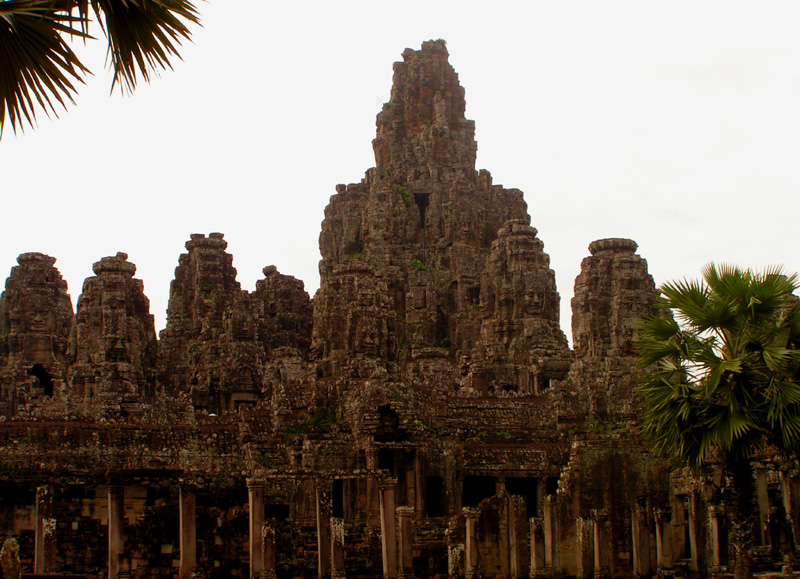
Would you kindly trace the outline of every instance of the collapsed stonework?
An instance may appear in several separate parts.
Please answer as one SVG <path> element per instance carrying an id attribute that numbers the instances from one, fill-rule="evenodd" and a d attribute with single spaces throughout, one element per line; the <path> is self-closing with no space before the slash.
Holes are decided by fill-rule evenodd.
<path id="1" fill-rule="evenodd" d="M 99 260 L 84 285 L 75 313 L 52 256 L 21 254 L 0 297 L 0 540 L 17 540 L 22 571 L 90 577 L 553 577 L 716 576 L 729 566 L 724 508 L 725 481 L 711 468 L 706 476 L 692 475 L 650 455 L 637 434 L 635 337 L 638 320 L 654 312 L 655 286 L 633 240 L 607 239 L 591 242 L 572 298 L 574 351 L 561 330 L 555 276 L 520 191 L 493 184 L 489 172 L 475 170 L 474 122 L 464 119 L 465 97 L 442 41 L 430 41 L 395 64 L 391 97 L 377 117 L 376 164 L 359 184 L 338 185 L 325 212 L 320 239 L 320 288 L 312 301 L 301 282 L 267 266 L 254 292 L 242 291 L 222 233 L 191 235 L 171 285 L 167 325 L 157 340 L 144 289 L 125 253 Z M 798 530 L 798 466 L 765 454 L 756 461 L 763 566 L 796 552 Z"/>

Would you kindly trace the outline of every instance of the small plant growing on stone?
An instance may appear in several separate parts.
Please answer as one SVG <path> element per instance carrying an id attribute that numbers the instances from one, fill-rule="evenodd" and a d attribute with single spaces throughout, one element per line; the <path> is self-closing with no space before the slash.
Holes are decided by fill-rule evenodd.
<path id="1" fill-rule="evenodd" d="M 362 248 L 361 250 L 355 253 L 349 254 L 345 257 L 345 262 L 349 262 L 353 260 L 357 260 L 363 258 L 365 250 Z"/>
<path id="2" fill-rule="evenodd" d="M 480 244 L 480 248 L 483 253 L 490 253 L 491 251 L 488 241 L 488 225 L 484 224 L 481 235 Z"/>
<path id="3" fill-rule="evenodd" d="M 446 336 L 439 341 L 438 346 L 441 348 L 447 349 L 451 347 L 451 341 L 448 336 L 447 338 Z"/>
<path id="4" fill-rule="evenodd" d="M 410 196 L 409 195 L 405 187 L 401 186 L 398 186 L 396 190 L 403 200 L 403 201 L 406 206 L 410 206 L 411 202 Z"/>
<path id="5" fill-rule="evenodd" d="M 426 267 L 420 260 L 416 259 L 413 259 L 411 263 L 412 267 L 417 271 L 426 271 Z"/>

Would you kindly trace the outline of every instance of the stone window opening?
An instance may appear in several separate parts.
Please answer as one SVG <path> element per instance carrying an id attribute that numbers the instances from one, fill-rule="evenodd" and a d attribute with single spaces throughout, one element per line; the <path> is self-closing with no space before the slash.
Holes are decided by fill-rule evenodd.
<path id="1" fill-rule="evenodd" d="M 36 378 L 39 385 L 44 389 L 44 393 L 46 397 L 53 397 L 54 389 L 51 376 L 41 364 L 36 364 L 28 370 L 27 374 Z"/>
<path id="2" fill-rule="evenodd" d="M 332 481 L 331 504 L 331 516 L 337 518 L 344 518 L 344 483 L 343 479 L 335 479 Z"/>
<path id="3" fill-rule="evenodd" d="M 290 518 L 290 505 L 286 504 L 271 504 L 267 503 L 269 504 L 265 504 L 265 519 L 280 519 L 282 520 Z"/>
<path id="4" fill-rule="evenodd" d="M 429 205 L 429 199 L 430 195 L 427 193 L 414 193 L 414 201 L 417 206 L 419 210 L 420 218 L 421 229 L 425 230 L 426 220 L 426 215 L 427 209 Z"/>
<path id="5" fill-rule="evenodd" d="M 394 477 L 396 473 L 395 458 L 395 451 L 392 449 L 386 449 L 384 448 L 379 450 L 378 455 L 378 468 L 381 470 L 385 470 L 389 471 L 390 476 Z"/>
<path id="6" fill-rule="evenodd" d="M 472 286 L 467 289 L 468 297 L 469 301 L 471 305 L 480 305 L 480 290 L 481 290 L 480 286 Z"/>
<path id="7" fill-rule="evenodd" d="M 421 243 L 420 258 L 421 262 L 425 264 L 425 259 L 426 241 L 425 237 L 426 221 L 426 213 L 429 202 L 429 194 L 423 193 L 414 193 L 414 201 L 419 210 L 420 218 L 420 245 Z"/>
<path id="8" fill-rule="evenodd" d="M 559 477 L 547 477 L 545 484 L 545 492 L 546 496 L 554 496 L 557 494 L 559 482 Z"/>
<path id="9" fill-rule="evenodd" d="M 375 440 L 379 442 L 395 442 L 405 440 L 409 437 L 400 427 L 400 419 L 396 411 L 389 405 L 382 405 L 377 407 L 378 413 L 378 424 L 375 434 Z"/>
<path id="10" fill-rule="evenodd" d="M 478 507 L 480 502 L 495 495 L 497 490 L 497 486 L 498 478 L 493 476 L 465 476 L 462 482 L 462 506 L 467 507 Z"/>

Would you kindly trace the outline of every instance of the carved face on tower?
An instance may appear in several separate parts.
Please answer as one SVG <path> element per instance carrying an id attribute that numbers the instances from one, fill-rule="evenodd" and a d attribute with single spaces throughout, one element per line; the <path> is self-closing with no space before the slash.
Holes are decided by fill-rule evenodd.
<path id="1" fill-rule="evenodd" d="M 23 329 L 24 333 L 37 334 L 48 334 L 53 332 L 54 328 L 54 318 L 52 312 L 41 309 L 31 310 L 24 313 L 26 323 Z"/>
<path id="2" fill-rule="evenodd" d="M 524 298 L 524 310 L 527 315 L 536 316 L 540 316 L 544 311 L 544 297 L 542 293 L 530 287 L 526 292 Z"/>
<path id="3" fill-rule="evenodd" d="M 13 268 L 0 301 L 0 340 L 7 337 L 9 351 L 17 363 L 43 363 L 61 358 L 65 353 L 73 318 L 71 301 L 66 291 L 66 283 L 54 266 L 55 258 L 37 253 L 21 254 L 18 259 L 19 265 Z"/>

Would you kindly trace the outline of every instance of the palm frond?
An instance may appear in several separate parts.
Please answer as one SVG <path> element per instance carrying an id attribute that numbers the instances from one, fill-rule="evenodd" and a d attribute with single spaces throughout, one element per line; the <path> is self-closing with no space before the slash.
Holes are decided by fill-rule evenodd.
<path id="1" fill-rule="evenodd" d="M 0 116 L 0 138 L 6 122 L 10 123 L 14 131 L 26 125 L 35 125 L 37 109 L 56 116 L 59 110 L 74 100 L 76 82 L 82 82 L 88 71 L 65 41 L 70 37 L 89 38 L 89 24 L 93 14 L 96 18 L 109 42 L 108 56 L 114 72 L 112 91 L 118 82 L 124 90 L 133 91 L 139 78 L 149 81 L 153 73 L 160 69 L 171 68 L 171 59 L 177 56 L 181 41 L 190 38 L 189 25 L 199 24 L 199 13 L 189 0 L 0 0 Z"/>
<path id="2" fill-rule="evenodd" d="M 71 2 L 43 0 L 6 0 L 0 3 L 0 137 L 7 119 L 14 131 L 22 127 L 22 121 L 31 126 L 36 123 L 36 108 L 43 109 L 46 114 L 58 114 L 56 104 L 65 109 L 66 101 L 73 102 L 76 91 L 74 82 L 83 82 L 83 75 L 89 72 L 65 42 L 64 35 L 87 37 L 78 25 L 81 19 L 71 15 Z"/>
<path id="3" fill-rule="evenodd" d="M 154 71 L 172 67 L 171 57 L 180 57 L 178 50 L 182 40 L 188 40 L 190 36 L 189 24 L 199 24 L 199 15 L 194 5 L 186 0 L 91 0 L 91 6 L 109 41 L 108 56 L 114 72 L 112 90 L 118 82 L 125 92 L 135 90 L 139 74 L 146 83 Z"/>
<path id="4" fill-rule="evenodd" d="M 746 458 L 768 441 L 792 452 L 800 449 L 800 302 L 792 293 L 798 286 L 798 278 L 775 266 L 759 273 L 725 264 L 704 267 L 702 281 L 680 281 L 661 285 L 661 307 L 675 315 L 649 318 L 641 326 L 637 345 L 644 374 L 640 387 L 645 410 L 641 428 L 657 452 L 677 457 L 691 465 L 698 465 L 710 454 L 720 450 L 730 457 Z"/>

